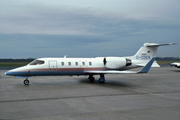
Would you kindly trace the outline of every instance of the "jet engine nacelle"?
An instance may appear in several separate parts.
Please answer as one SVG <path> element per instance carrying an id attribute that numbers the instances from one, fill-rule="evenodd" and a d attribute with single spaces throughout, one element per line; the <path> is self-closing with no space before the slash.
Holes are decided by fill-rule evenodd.
<path id="1" fill-rule="evenodd" d="M 110 69 L 118 69 L 131 65 L 131 60 L 126 58 L 114 57 L 108 57 L 104 58 L 103 62 L 106 67 Z"/>

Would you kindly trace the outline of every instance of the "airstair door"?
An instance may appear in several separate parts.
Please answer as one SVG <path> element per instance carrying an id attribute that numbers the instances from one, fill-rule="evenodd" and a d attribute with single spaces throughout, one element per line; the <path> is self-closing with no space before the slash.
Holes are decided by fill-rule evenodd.
<path id="1" fill-rule="evenodd" d="M 57 61 L 53 60 L 54 61 L 49 61 L 49 71 L 57 71 Z"/>

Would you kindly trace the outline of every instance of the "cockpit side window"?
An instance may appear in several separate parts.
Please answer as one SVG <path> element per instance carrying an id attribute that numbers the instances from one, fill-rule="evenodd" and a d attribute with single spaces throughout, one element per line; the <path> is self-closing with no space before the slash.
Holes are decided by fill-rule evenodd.
<path id="1" fill-rule="evenodd" d="M 44 64 L 44 61 L 40 60 L 35 60 L 31 63 L 29 64 L 32 65 L 40 65 Z"/>

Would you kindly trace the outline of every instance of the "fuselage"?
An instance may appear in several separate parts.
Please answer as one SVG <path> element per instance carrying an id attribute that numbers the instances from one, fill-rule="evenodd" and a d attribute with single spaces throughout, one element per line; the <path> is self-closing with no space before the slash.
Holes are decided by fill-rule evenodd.
<path id="1" fill-rule="evenodd" d="M 93 75 L 93 72 L 89 72 L 94 70 L 94 74 L 99 73 L 99 74 L 110 73 L 106 71 L 112 70 L 119 71 L 133 68 L 138 67 L 144 67 L 150 60 L 156 56 L 157 49 L 159 46 L 170 45 L 174 44 L 175 43 L 167 44 L 146 43 L 138 50 L 138 51 L 134 56 L 124 57 L 106 57 L 86 58 L 65 58 L 67 57 L 61 58 L 40 58 L 35 60 L 26 66 L 20 67 L 6 72 L 6 75 L 30 77 L 28 76 L 38 76 L 59 75 L 82 75 L 90 73 Z M 158 63 L 153 62 L 152 67 L 159 67 Z"/>
<path id="2" fill-rule="evenodd" d="M 20 67 L 6 72 L 6 75 L 19 76 L 29 77 L 30 76 L 42 76 L 65 75 L 84 75 L 87 74 L 83 72 L 88 71 L 97 71 L 116 70 L 120 70 L 132 68 L 138 66 L 136 66 L 130 62 L 132 61 L 128 59 L 123 57 L 105 57 L 107 58 L 102 57 L 99 57 L 95 58 L 41 58 L 37 59 L 30 63 L 26 66 Z"/>

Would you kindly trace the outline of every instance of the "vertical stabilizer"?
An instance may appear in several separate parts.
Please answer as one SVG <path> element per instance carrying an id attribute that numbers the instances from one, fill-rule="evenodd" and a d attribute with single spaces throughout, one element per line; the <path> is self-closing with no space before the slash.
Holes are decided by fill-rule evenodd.
<path id="1" fill-rule="evenodd" d="M 133 59 L 140 60 L 148 61 L 154 57 L 156 57 L 157 52 L 157 48 L 160 46 L 170 45 L 174 45 L 176 43 L 164 44 L 150 43 L 145 43 L 133 57 Z"/>
<path id="2" fill-rule="evenodd" d="M 175 45 L 175 43 L 164 44 L 150 43 L 144 43 L 143 45 L 134 56 L 130 57 L 127 57 L 130 59 L 134 61 L 135 62 L 134 64 L 138 66 L 145 66 L 148 61 L 151 60 L 151 59 L 156 57 L 158 47 L 160 46 L 171 45 Z M 157 63 L 155 60 L 152 66 L 153 67 L 160 67 Z"/>

